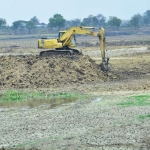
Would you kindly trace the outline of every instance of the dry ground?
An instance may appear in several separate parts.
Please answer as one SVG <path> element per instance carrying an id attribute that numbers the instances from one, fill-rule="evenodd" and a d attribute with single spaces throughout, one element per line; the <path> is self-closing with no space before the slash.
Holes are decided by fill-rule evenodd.
<path id="1" fill-rule="evenodd" d="M 123 47 L 114 45 L 108 47 L 110 59 L 110 71 L 104 76 L 107 76 L 107 82 L 92 82 L 85 81 L 84 83 L 70 84 L 65 85 L 53 88 L 53 85 L 45 89 L 36 88 L 36 90 L 47 90 L 50 92 L 58 92 L 63 91 L 72 92 L 73 89 L 80 93 L 92 95 L 98 98 L 82 101 L 80 100 L 76 102 L 57 107 L 54 109 L 49 109 L 41 106 L 33 108 L 24 107 L 14 108 L 0 108 L 0 147 L 3 146 L 7 148 L 9 146 L 15 149 L 28 149 L 32 148 L 45 149 L 64 149 L 73 150 L 77 149 L 106 150 L 150 150 L 150 130 L 149 125 L 150 121 L 149 117 L 141 119 L 138 117 L 142 115 L 144 116 L 150 114 L 150 109 L 149 105 L 134 105 L 123 107 L 117 104 L 121 102 L 128 102 L 130 96 L 145 95 L 150 95 L 150 51 L 147 45 L 132 45 L 130 46 L 126 45 Z M 90 49 L 90 47 L 81 46 L 84 54 L 87 54 L 94 59 L 98 65 L 100 62 L 100 54 L 97 47 Z M 12 52 L 15 53 L 17 49 L 14 48 Z M 131 37 L 126 37 L 129 42 Z M 5 52 L 3 48 L 2 54 L 3 56 Z M 38 50 L 35 47 L 31 50 L 35 48 L 36 54 Z M 27 47 L 21 49 L 26 51 Z M 120 37 L 120 41 L 125 39 Z M 0 91 L 4 92 L 5 88 Z M 14 42 L 13 44 L 19 45 Z M 150 101 L 148 97 L 147 101 Z"/>

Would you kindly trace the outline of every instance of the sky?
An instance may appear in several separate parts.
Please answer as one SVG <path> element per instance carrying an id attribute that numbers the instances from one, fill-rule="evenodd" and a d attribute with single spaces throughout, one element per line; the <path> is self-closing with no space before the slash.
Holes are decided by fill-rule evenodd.
<path id="1" fill-rule="evenodd" d="M 94 15 L 103 14 L 108 20 L 109 16 L 115 16 L 123 20 L 128 20 L 134 15 L 138 13 L 143 14 L 145 11 L 150 9 L 150 0 L 0 0 L 0 18 L 5 18 L 7 22 L 8 25 L 11 25 L 13 21 L 22 20 L 29 21 L 33 16 L 37 16 L 37 17 L 40 21 L 41 22 L 48 23 L 48 19 L 57 13 L 61 14 L 66 20 L 70 20 L 78 18 L 82 20 L 90 15 Z"/>

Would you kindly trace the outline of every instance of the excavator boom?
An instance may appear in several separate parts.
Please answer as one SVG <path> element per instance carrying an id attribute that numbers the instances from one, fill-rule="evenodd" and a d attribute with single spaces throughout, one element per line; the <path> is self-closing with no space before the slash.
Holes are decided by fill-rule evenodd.
<path id="1" fill-rule="evenodd" d="M 97 36 L 98 33 L 97 32 L 93 32 L 89 30 L 86 29 L 88 28 L 82 27 L 73 27 L 71 28 L 60 37 L 60 41 L 62 41 L 62 42 L 66 40 L 66 39 L 71 37 L 71 35 L 79 34 L 82 35 L 88 35 Z"/>

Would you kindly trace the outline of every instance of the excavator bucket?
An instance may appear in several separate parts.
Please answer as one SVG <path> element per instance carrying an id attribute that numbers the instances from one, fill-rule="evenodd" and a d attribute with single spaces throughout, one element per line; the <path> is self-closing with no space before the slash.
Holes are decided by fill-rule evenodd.
<path id="1" fill-rule="evenodd" d="M 109 58 L 106 58 L 108 59 L 100 64 L 100 69 L 105 72 L 109 71 L 109 65 L 108 67 Z"/>

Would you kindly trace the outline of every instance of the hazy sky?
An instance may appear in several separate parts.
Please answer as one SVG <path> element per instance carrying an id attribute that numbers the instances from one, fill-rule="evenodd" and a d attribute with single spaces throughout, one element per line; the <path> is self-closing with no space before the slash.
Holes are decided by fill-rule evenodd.
<path id="1" fill-rule="evenodd" d="M 13 21 L 20 20 L 25 20 L 27 21 L 34 16 L 36 16 L 39 18 L 40 22 L 43 22 L 48 23 L 48 19 L 54 15 L 55 13 L 59 13 L 63 15 L 65 19 L 69 20 L 78 18 L 82 19 L 90 15 L 91 14 L 93 15 L 102 14 L 106 17 L 112 16 L 116 16 L 124 20 L 130 19 L 133 15 L 138 13 L 143 14 L 146 10 L 150 9 L 150 0 L 0 0 L 1 1 L 0 6 L 0 18 L 5 18 L 8 24 L 11 25 Z"/>

